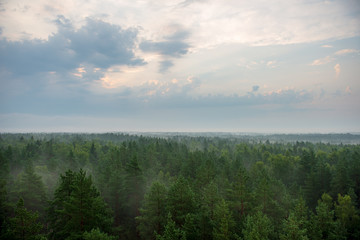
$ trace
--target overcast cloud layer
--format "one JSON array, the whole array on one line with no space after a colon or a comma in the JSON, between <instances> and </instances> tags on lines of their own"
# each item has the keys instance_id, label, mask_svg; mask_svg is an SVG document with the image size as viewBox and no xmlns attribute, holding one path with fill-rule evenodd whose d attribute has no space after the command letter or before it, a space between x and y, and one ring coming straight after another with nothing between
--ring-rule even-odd
<instances>
[{"instance_id":1,"label":"overcast cloud layer","mask_svg":"<svg viewBox=\"0 0 360 240\"><path fill-rule=\"evenodd\" d=\"M358 0L308 1L285 0L267 1L174 0L146 1L62 1L34 0L30 2L12 0L0 2L0 131L220 131L273 132L360 132L360 4Z\"/></svg>"}]
</instances>

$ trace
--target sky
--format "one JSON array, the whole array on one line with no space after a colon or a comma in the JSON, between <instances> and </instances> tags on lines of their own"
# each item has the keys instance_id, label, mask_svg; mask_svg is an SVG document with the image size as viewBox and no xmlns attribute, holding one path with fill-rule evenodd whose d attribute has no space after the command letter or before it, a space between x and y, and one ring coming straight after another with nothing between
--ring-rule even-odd
<instances>
[{"instance_id":1,"label":"sky","mask_svg":"<svg viewBox=\"0 0 360 240\"><path fill-rule=\"evenodd\" d=\"M0 0L0 132L104 132L123 131L220 132L303 133L360 132L360 0L254 0L250 1L234 0L100 0L64 0L60 1L40 0L25 1L15 0Z\"/></svg>"}]
</instances>

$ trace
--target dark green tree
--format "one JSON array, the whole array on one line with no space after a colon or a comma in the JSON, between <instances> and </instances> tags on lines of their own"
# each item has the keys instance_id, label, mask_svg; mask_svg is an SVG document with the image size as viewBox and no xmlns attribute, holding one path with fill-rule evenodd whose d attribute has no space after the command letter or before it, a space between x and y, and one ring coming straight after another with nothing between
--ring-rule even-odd
<instances>
[{"instance_id":1,"label":"dark green tree","mask_svg":"<svg viewBox=\"0 0 360 240\"><path fill-rule=\"evenodd\" d=\"M133 239L138 237L138 233L136 227L136 220L135 222L136 217L140 215L140 211L141 201L143 200L144 192L144 180L142 171L139 165L136 155L134 155L130 161L126 166L123 186L122 193L125 198L124 204L125 210L124 214L125 214L124 218L125 220L124 224L126 231L126 235Z\"/></svg>"},{"instance_id":2,"label":"dark green tree","mask_svg":"<svg viewBox=\"0 0 360 240\"><path fill-rule=\"evenodd\" d=\"M24 206L24 199L20 198L16 206L15 213L15 217L10 219L10 229L8 229L7 235L8 239L21 240L39 240L43 239L41 232L43 228L42 224L38 222L38 213L34 213L28 210Z\"/></svg>"},{"instance_id":3,"label":"dark green tree","mask_svg":"<svg viewBox=\"0 0 360 240\"><path fill-rule=\"evenodd\" d=\"M280 235L280 239L285 240L291 239L296 240L305 240L309 239L307 235L307 228L309 224L308 217L308 209L307 209L305 201L301 198L298 202L294 209L291 211L287 219L283 221L283 227L282 232Z\"/></svg>"},{"instance_id":4,"label":"dark green tree","mask_svg":"<svg viewBox=\"0 0 360 240\"><path fill-rule=\"evenodd\" d=\"M227 240L231 239L232 235L233 235L232 231L233 225L234 227L234 222L230 212L227 204L223 198L215 207L214 216L213 240Z\"/></svg>"},{"instance_id":5,"label":"dark green tree","mask_svg":"<svg viewBox=\"0 0 360 240\"><path fill-rule=\"evenodd\" d=\"M156 239L155 233L160 235L163 233L164 227L167 221L166 200L167 194L167 190L164 184L157 182L153 182L149 191L145 196L143 205L140 209L140 215L136 219L138 223L138 230L142 239L147 239L151 240Z\"/></svg>"},{"instance_id":6,"label":"dark green tree","mask_svg":"<svg viewBox=\"0 0 360 240\"><path fill-rule=\"evenodd\" d=\"M93 229L89 232L87 232L87 231L83 233L83 240L115 240L116 238L116 237L108 235L107 233L104 233L99 230L99 228L95 228L97 229Z\"/></svg>"},{"instance_id":7,"label":"dark green tree","mask_svg":"<svg viewBox=\"0 0 360 240\"><path fill-rule=\"evenodd\" d=\"M353 202L352 201L351 197L348 195L341 196L341 194L338 194L338 199L336 204L335 205L335 215L344 233L345 232L348 239L356 239L360 237L360 219Z\"/></svg>"},{"instance_id":8,"label":"dark green tree","mask_svg":"<svg viewBox=\"0 0 360 240\"><path fill-rule=\"evenodd\" d=\"M164 233L161 235L158 234L156 237L156 240L186 240L186 235L184 231L177 227L175 223L172 219L171 215L169 212L167 219L167 223L165 227Z\"/></svg>"},{"instance_id":9,"label":"dark green tree","mask_svg":"<svg viewBox=\"0 0 360 240\"><path fill-rule=\"evenodd\" d=\"M175 222L178 226L182 226L185 221L186 215L190 213L194 213L196 208L194 194L186 179L180 176L174 184L170 188L168 194L168 210L171 214Z\"/></svg>"},{"instance_id":10,"label":"dark green tree","mask_svg":"<svg viewBox=\"0 0 360 240\"><path fill-rule=\"evenodd\" d=\"M345 239L345 234L342 230L340 225L336 222L334 218L333 201L330 195L324 193L319 201L316 207L316 215L312 215L310 220L309 231L309 239Z\"/></svg>"},{"instance_id":11,"label":"dark green tree","mask_svg":"<svg viewBox=\"0 0 360 240\"><path fill-rule=\"evenodd\" d=\"M51 231L50 235L51 239L81 239L84 232L97 228L104 232L110 232L112 221L109 210L97 190L94 186L92 181L91 176L86 177L86 172L80 169L80 171L75 173L69 170L65 176L61 176L60 185L55 192L54 200L52 202L49 210L50 222L49 227Z\"/></svg>"},{"instance_id":12,"label":"dark green tree","mask_svg":"<svg viewBox=\"0 0 360 240\"><path fill-rule=\"evenodd\" d=\"M17 195L24 199L25 207L29 210L34 211L38 211L41 215L44 213L45 209L44 209L47 203L47 199L44 185L40 176L35 173L34 168L32 162L26 166L24 171L21 175L20 180L17 186Z\"/></svg>"},{"instance_id":13,"label":"dark green tree","mask_svg":"<svg viewBox=\"0 0 360 240\"><path fill-rule=\"evenodd\" d=\"M254 216L250 215L247 215L245 220L244 227L243 231L242 231L244 238L244 240L264 240L271 239L272 233L273 235L274 228L269 218L264 214L260 211L257 211Z\"/></svg>"}]
</instances>

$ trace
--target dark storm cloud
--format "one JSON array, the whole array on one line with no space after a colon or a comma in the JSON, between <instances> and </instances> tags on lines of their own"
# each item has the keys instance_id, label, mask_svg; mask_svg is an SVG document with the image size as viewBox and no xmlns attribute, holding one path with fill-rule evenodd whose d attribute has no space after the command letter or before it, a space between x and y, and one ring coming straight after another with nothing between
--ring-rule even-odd
<instances>
[{"instance_id":1,"label":"dark storm cloud","mask_svg":"<svg viewBox=\"0 0 360 240\"><path fill-rule=\"evenodd\" d=\"M82 64L86 65L90 65L96 68L107 68L113 65L140 65L145 64L143 60L136 57L133 52L137 38L137 29L123 29L119 26L97 20L87 19L86 24L76 31L68 20L61 16L56 21L58 28L58 33L49 36L48 40L43 40L9 41L3 38L0 42L0 64L2 69L15 75L29 75L41 72L68 72L78 67Z\"/></svg>"}]
</instances>

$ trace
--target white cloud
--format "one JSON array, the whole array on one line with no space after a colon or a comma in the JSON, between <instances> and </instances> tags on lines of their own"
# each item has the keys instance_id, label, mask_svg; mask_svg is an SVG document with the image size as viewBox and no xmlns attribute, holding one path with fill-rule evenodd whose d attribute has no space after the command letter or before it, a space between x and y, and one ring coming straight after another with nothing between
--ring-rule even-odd
<instances>
[{"instance_id":1,"label":"white cloud","mask_svg":"<svg viewBox=\"0 0 360 240\"><path fill-rule=\"evenodd\" d=\"M272 68L276 68L278 64L277 65L277 61L269 61L266 63L267 67Z\"/></svg>"},{"instance_id":2,"label":"white cloud","mask_svg":"<svg viewBox=\"0 0 360 240\"><path fill-rule=\"evenodd\" d=\"M359 53L360 51L355 49L343 49L338 51L334 54L337 55L344 55L354 53Z\"/></svg>"},{"instance_id":3,"label":"white cloud","mask_svg":"<svg viewBox=\"0 0 360 240\"><path fill-rule=\"evenodd\" d=\"M323 45L320 47L327 48L333 48L333 46L331 45Z\"/></svg>"},{"instance_id":4,"label":"white cloud","mask_svg":"<svg viewBox=\"0 0 360 240\"><path fill-rule=\"evenodd\" d=\"M335 72L336 76L336 78L338 78L340 74L341 70L340 64L336 64L334 67Z\"/></svg>"},{"instance_id":5,"label":"white cloud","mask_svg":"<svg viewBox=\"0 0 360 240\"><path fill-rule=\"evenodd\" d=\"M329 63L334 60L331 56L326 56L325 58L317 59L313 61L310 65L315 66L321 65Z\"/></svg>"}]
</instances>

